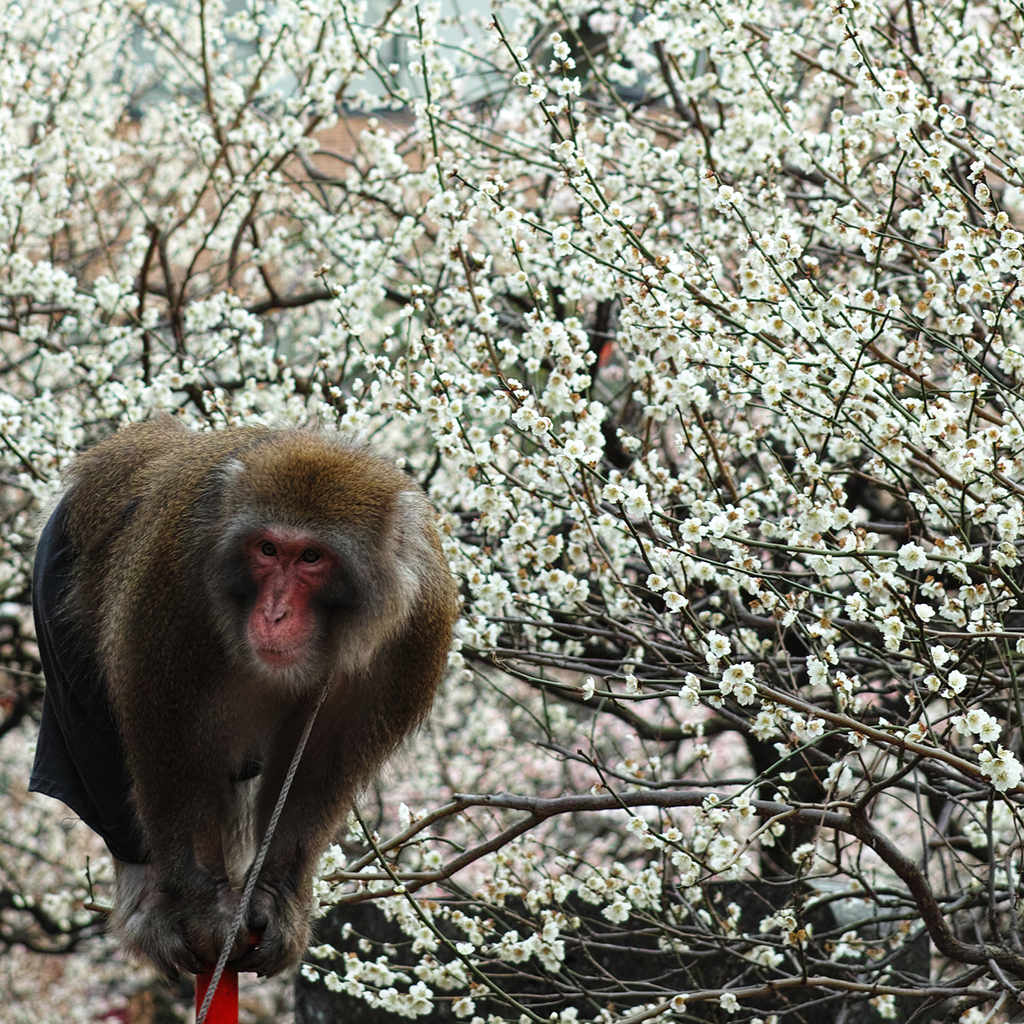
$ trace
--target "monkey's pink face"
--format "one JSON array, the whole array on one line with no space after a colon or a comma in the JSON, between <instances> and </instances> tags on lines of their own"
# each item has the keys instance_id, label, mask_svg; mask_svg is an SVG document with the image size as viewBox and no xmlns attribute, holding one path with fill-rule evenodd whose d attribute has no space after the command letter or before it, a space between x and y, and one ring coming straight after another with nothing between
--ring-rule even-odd
<instances>
[{"instance_id":1,"label":"monkey's pink face","mask_svg":"<svg viewBox=\"0 0 1024 1024\"><path fill-rule=\"evenodd\" d=\"M316 614L311 602L316 593L327 581L338 564L336 558L315 536L295 531L284 531L266 528L245 542L245 548L257 590L257 598L248 622L248 637L255 653L269 668L288 669L306 658L316 628Z\"/></svg>"}]
</instances>

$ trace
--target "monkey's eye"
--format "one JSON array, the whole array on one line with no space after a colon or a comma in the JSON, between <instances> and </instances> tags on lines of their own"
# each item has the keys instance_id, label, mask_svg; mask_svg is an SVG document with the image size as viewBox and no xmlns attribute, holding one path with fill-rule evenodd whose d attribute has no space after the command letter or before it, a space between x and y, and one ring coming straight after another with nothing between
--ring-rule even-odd
<instances>
[{"instance_id":1,"label":"monkey's eye","mask_svg":"<svg viewBox=\"0 0 1024 1024\"><path fill-rule=\"evenodd\" d=\"M261 553L268 557L274 557L277 553L275 545L269 541L264 541L261 546Z\"/></svg>"},{"instance_id":2,"label":"monkey's eye","mask_svg":"<svg viewBox=\"0 0 1024 1024\"><path fill-rule=\"evenodd\" d=\"M307 548L302 553L300 557L301 560L308 563L315 563L321 558L321 554L317 549Z\"/></svg>"}]
</instances>

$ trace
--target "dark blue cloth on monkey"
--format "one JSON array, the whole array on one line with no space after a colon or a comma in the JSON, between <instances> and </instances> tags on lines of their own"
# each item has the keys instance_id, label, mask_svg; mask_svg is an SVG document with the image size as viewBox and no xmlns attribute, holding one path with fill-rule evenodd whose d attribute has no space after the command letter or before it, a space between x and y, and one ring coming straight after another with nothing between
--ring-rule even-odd
<instances>
[{"instance_id":1,"label":"dark blue cloth on monkey","mask_svg":"<svg viewBox=\"0 0 1024 1024\"><path fill-rule=\"evenodd\" d=\"M33 612L46 686L38 744L29 788L64 802L104 840L112 855L121 861L144 863L141 832L131 797L131 785L117 728L96 661L88 643L76 634L62 608L73 570L74 552L66 534L66 499L57 507L43 531L37 548L33 576Z\"/></svg>"}]
</instances>

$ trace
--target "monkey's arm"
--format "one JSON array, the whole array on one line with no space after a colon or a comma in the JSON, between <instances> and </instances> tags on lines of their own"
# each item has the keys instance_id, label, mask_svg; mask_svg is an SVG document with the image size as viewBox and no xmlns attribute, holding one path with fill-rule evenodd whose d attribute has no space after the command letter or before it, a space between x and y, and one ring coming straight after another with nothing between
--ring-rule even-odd
<instances>
[{"instance_id":1,"label":"monkey's arm","mask_svg":"<svg viewBox=\"0 0 1024 1024\"><path fill-rule=\"evenodd\" d=\"M129 952L148 957L169 975L183 969L193 974L214 964L228 935L238 903L238 894L232 887L224 857L222 823L229 815L230 779L224 756L230 735L210 728L210 706L205 704L206 720L184 710L172 700L159 698L162 680L157 672L146 678L146 688L157 692L156 699L135 698L122 716L127 759L134 779L134 799L145 835L148 863L141 865L118 865L117 888L112 926ZM230 937L234 956L243 950L247 934L242 930Z\"/></svg>"},{"instance_id":2,"label":"monkey's arm","mask_svg":"<svg viewBox=\"0 0 1024 1024\"><path fill-rule=\"evenodd\" d=\"M188 591L188 570L145 549L148 571L144 574L127 572L118 581L118 610L104 619L108 695L115 713L133 786L133 801L143 830L147 862L143 871L120 870L113 926L130 952L149 957L165 972L200 970L214 963L227 937L237 904L224 859L222 823L230 812L232 758L236 749L237 719L250 704L226 689L230 676L204 622L209 613L200 596ZM230 936L235 952L242 951L245 935ZM164 592L153 594L154 580L162 581ZM167 608L178 610L168 618Z\"/></svg>"}]
</instances>

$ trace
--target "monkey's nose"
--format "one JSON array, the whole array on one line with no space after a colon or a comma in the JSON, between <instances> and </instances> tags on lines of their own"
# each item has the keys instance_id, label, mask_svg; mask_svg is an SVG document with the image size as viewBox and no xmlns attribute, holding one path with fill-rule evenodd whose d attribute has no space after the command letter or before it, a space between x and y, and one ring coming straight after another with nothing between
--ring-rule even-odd
<instances>
[{"instance_id":1,"label":"monkey's nose","mask_svg":"<svg viewBox=\"0 0 1024 1024\"><path fill-rule=\"evenodd\" d=\"M273 626L287 618L290 613L290 605L283 595L276 595L268 597L263 606L262 612L263 617L267 624Z\"/></svg>"}]
</instances>

